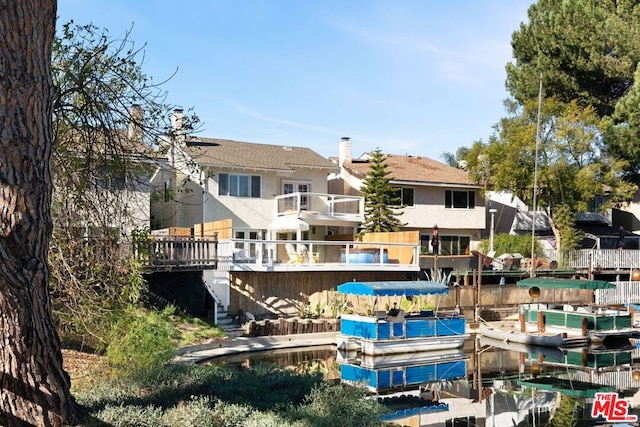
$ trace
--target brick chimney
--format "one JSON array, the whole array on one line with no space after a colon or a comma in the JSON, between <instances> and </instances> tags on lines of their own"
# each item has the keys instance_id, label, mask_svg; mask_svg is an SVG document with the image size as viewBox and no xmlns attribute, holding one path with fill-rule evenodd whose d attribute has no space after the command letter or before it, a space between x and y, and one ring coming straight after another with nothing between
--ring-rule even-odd
<instances>
[{"instance_id":1,"label":"brick chimney","mask_svg":"<svg viewBox=\"0 0 640 427\"><path fill-rule=\"evenodd\" d=\"M342 167L345 162L350 162L352 158L352 146L349 137L342 137L340 142L339 149L339 166Z\"/></svg>"}]
</instances>

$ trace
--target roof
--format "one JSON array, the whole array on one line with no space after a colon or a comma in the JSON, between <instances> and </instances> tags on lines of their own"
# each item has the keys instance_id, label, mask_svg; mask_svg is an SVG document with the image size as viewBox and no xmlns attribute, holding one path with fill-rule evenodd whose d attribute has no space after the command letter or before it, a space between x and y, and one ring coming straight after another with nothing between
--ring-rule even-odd
<instances>
[{"instance_id":1,"label":"roof","mask_svg":"<svg viewBox=\"0 0 640 427\"><path fill-rule=\"evenodd\" d=\"M200 138L187 143L185 152L201 165L206 166L284 171L291 171L297 168L318 168L336 172L337 168L334 163L308 148L244 142L222 139Z\"/></svg>"},{"instance_id":2,"label":"roof","mask_svg":"<svg viewBox=\"0 0 640 427\"><path fill-rule=\"evenodd\" d=\"M535 286L541 288L557 288L582 289L586 290L607 289L616 288L616 285L607 281L597 280L589 280L571 279L548 277L534 277L521 280L517 282L517 286Z\"/></svg>"},{"instance_id":3,"label":"roof","mask_svg":"<svg viewBox=\"0 0 640 427\"><path fill-rule=\"evenodd\" d=\"M533 211L520 211L516 213L513 223L512 230L517 233L520 232L531 232L532 228L534 213ZM539 211L535 211L535 230L537 235L543 234L543 232L551 232L551 227L546 213Z\"/></svg>"},{"instance_id":4,"label":"roof","mask_svg":"<svg viewBox=\"0 0 640 427\"><path fill-rule=\"evenodd\" d=\"M387 282L347 282L337 287L338 292L346 294L370 296L418 295L437 294L444 294L448 293L448 287L438 282L430 281L389 281Z\"/></svg>"},{"instance_id":5,"label":"roof","mask_svg":"<svg viewBox=\"0 0 640 427\"><path fill-rule=\"evenodd\" d=\"M385 154L387 166L395 182L402 181L414 183L420 183L445 184L480 187L473 181L468 173L462 170L431 159L426 157L406 155ZM352 159L344 163L344 167L354 176L361 179L365 178L370 169L369 155L365 154L361 159Z\"/></svg>"}]
</instances>

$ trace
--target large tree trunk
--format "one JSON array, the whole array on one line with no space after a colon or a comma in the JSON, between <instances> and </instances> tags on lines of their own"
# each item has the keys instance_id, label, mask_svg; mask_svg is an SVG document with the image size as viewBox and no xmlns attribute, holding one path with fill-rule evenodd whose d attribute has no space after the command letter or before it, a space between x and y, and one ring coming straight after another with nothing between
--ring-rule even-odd
<instances>
[{"instance_id":1,"label":"large tree trunk","mask_svg":"<svg viewBox=\"0 0 640 427\"><path fill-rule=\"evenodd\" d=\"M50 169L52 142L51 109L51 51L56 19L56 0L0 0L0 328L2 332L0 347L0 424L6 426L22 425L55 426L73 423L75 418L75 404L70 393L70 378L63 368L60 340L52 320L49 291L49 273L47 257L52 226L50 207L52 185Z\"/></svg>"}]
</instances>

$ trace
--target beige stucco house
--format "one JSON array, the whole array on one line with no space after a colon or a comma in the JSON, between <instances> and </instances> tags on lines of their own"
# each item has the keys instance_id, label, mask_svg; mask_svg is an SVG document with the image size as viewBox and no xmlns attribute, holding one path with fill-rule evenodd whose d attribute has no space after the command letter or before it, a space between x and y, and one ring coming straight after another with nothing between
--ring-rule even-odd
<instances>
[{"instance_id":1,"label":"beige stucco house","mask_svg":"<svg viewBox=\"0 0 640 427\"><path fill-rule=\"evenodd\" d=\"M439 255L459 255L468 254L481 241L481 232L485 229L486 223L485 203L480 191L481 187L473 182L468 173L462 170L425 157L419 156L386 154L386 162L393 178L391 184L399 189L404 207L397 212L403 212L399 219L406 224L401 230L419 230L421 235L422 253L432 253L432 248L430 242L434 226L438 225L440 241ZM341 170L329 178L329 192L357 195L369 170L371 154L366 153L357 158L352 158L350 138L343 138L340 143L339 157L331 159Z\"/></svg>"}]
</instances>

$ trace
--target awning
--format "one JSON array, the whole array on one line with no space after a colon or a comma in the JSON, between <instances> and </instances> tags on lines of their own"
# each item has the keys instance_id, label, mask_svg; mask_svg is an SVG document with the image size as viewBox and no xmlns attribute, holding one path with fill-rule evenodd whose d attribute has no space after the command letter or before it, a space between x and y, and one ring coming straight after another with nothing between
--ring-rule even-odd
<instances>
[{"instance_id":1,"label":"awning","mask_svg":"<svg viewBox=\"0 0 640 427\"><path fill-rule=\"evenodd\" d=\"M433 294L447 294L449 290L447 286L438 282L430 281L390 281L388 282L347 282L337 287L338 292L346 294L370 296L422 295Z\"/></svg>"},{"instance_id":2,"label":"awning","mask_svg":"<svg viewBox=\"0 0 640 427\"><path fill-rule=\"evenodd\" d=\"M309 224L301 220L295 216L287 215L285 216L281 216L277 218L266 227L269 232L288 232L309 231Z\"/></svg>"},{"instance_id":3,"label":"awning","mask_svg":"<svg viewBox=\"0 0 640 427\"><path fill-rule=\"evenodd\" d=\"M611 392L617 390L613 387L591 383L567 379L544 377L539 377L539 378L517 381L518 386L533 387L539 390L559 392L565 395L572 396L594 398L596 393Z\"/></svg>"},{"instance_id":4,"label":"awning","mask_svg":"<svg viewBox=\"0 0 640 427\"><path fill-rule=\"evenodd\" d=\"M517 282L517 286L528 287L548 288L579 289L586 290L609 289L616 288L615 284L607 281L597 280L590 280L570 279L546 277L536 277L532 278L527 278Z\"/></svg>"}]
</instances>

